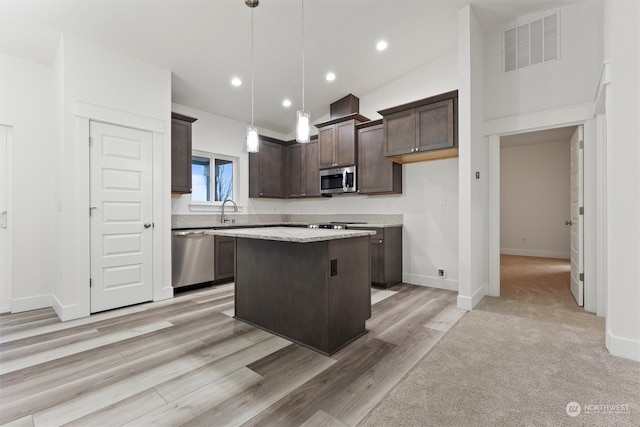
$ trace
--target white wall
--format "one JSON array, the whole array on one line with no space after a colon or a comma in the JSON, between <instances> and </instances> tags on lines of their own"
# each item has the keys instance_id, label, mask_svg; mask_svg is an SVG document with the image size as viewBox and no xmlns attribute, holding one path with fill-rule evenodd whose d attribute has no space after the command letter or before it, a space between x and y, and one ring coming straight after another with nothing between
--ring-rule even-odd
<instances>
[{"instance_id":1,"label":"white wall","mask_svg":"<svg viewBox=\"0 0 640 427\"><path fill-rule=\"evenodd\" d=\"M610 0L605 2L604 14L605 30L605 59L611 60L611 81L607 103L607 196L608 200L607 221L608 246L606 344L612 354L640 361L640 172L638 167L640 161L640 55L640 5L636 0Z\"/></svg>"},{"instance_id":2,"label":"white wall","mask_svg":"<svg viewBox=\"0 0 640 427\"><path fill-rule=\"evenodd\" d=\"M460 137L459 180L459 218L459 292L457 302L458 308L470 310L487 294L489 278L488 259L489 210L488 189L489 174L488 167L489 144L484 137L484 56L485 48L484 33L476 17L472 6L467 6L458 12L458 52L459 64L458 71L460 84L459 101L459 133Z\"/></svg>"},{"instance_id":3,"label":"white wall","mask_svg":"<svg viewBox=\"0 0 640 427\"><path fill-rule=\"evenodd\" d=\"M547 62L505 74L502 67L502 31L508 27L487 28L486 33L485 82L486 93L485 104L485 120L514 116L592 102L602 62L602 1L588 1L578 3L560 9L561 23L561 44L560 59ZM527 22L545 15L523 16L517 23Z\"/></svg>"},{"instance_id":4,"label":"white wall","mask_svg":"<svg viewBox=\"0 0 640 427\"><path fill-rule=\"evenodd\" d=\"M171 289L169 268L162 269L161 264L170 264L170 172L170 123L171 79L170 72L65 34L55 62L56 73L61 75L55 83L61 92L58 108L62 110L62 123L60 147L62 154L56 204L59 208L60 237L57 250L61 256L52 305L63 320L89 315L89 289L87 285L89 276L88 177L88 140L82 136L88 120L77 115L78 102L92 105L109 112L113 118L110 123L121 124L120 117L135 117L139 123L154 122L164 123L158 135L154 135L154 221L158 229L154 232L154 264L161 266L154 270L154 298L160 289ZM167 143L162 142L163 133Z\"/></svg>"},{"instance_id":5,"label":"white wall","mask_svg":"<svg viewBox=\"0 0 640 427\"><path fill-rule=\"evenodd\" d=\"M55 219L55 175L56 143L54 121L52 114L53 96L52 83L53 75L51 67L0 54L0 124L13 126L13 177L13 211L9 213L13 221L13 275L11 307L13 311L22 311L50 306L52 287L52 280L55 276L55 246L54 241Z\"/></svg>"},{"instance_id":6,"label":"white wall","mask_svg":"<svg viewBox=\"0 0 640 427\"><path fill-rule=\"evenodd\" d=\"M560 258L570 259L570 228L564 225L564 221L570 219L570 147L569 140L543 143L512 146L503 144L500 154L500 187L501 203L500 216L501 220L500 235L501 253L515 255Z\"/></svg>"}]
</instances>

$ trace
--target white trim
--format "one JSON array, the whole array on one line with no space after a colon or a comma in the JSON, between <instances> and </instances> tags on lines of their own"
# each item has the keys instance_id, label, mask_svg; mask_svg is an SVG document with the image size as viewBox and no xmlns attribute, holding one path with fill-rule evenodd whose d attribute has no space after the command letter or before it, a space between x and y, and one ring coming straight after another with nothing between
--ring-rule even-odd
<instances>
[{"instance_id":1,"label":"white trim","mask_svg":"<svg viewBox=\"0 0 640 427\"><path fill-rule=\"evenodd\" d=\"M6 148L6 172L7 210L7 253L5 277L7 288L7 298L9 303L9 307L0 307L0 312L13 312L14 306L12 298L13 294L13 204L13 127L0 124L0 132L5 132L7 145Z\"/></svg>"},{"instance_id":2,"label":"white trim","mask_svg":"<svg viewBox=\"0 0 640 427\"><path fill-rule=\"evenodd\" d=\"M78 100L75 100L75 116L116 125L138 129L151 132L164 133L165 127L164 121L134 113L119 110L93 104Z\"/></svg>"},{"instance_id":3,"label":"white trim","mask_svg":"<svg viewBox=\"0 0 640 427\"><path fill-rule=\"evenodd\" d=\"M488 220L489 236L488 234L489 250L488 258L489 266L489 274L488 295L496 297L500 296L500 212L500 137L496 135L492 135L488 137L489 151L488 191L489 203L489 210L490 214Z\"/></svg>"},{"instance_id":4,"label":"white trim","mask_svg":"<svg viewBox=\"0 0 640 427\"><path fill-rule=\"evenodd\" d=\"M34 310L43 308L47 308L52 307L52 302L53 294L45 294L43 295L38 295L29 297L21 298L15 298L11 300L12 313L16 313Z\"/></svg>"},{"instance_id":5,"label":"white trim","mask_svg":"<svg viewBox=\"0 0 640 427\"><path fill-rule=\"evenodd\" d=\"M458 295L457 300L457 308L469 311L473 310L473 309L482 299L487 293L488 284L484 284L478 289L477 289L475 293L470 297Z\"/></svg>"},{"instance_id":6,"label":"white trim","mask_svg":"<svg viewBox=\"0 0 640 427\"><path fill-rule=\"evenodd\" d=\"M594 114L599 114L603 113L606 107L606 92L607 87L611 82L611 64L608 60L603 62L601 70L600 77L599 81L594 98Z\"/></svg>"},{"instance_id":7,"label":"white trim","mask_svg":"<svg viewBox=\"0 0 640 427\"><path fill-rule=\"evenodd\" d=\"M458 291L458 280L448 279L443 279L439 277L430 276L415 274L403 273L403 283L413 284L415 285L432 287L433 288L441 289L453 291Z\"/></svg>"},{"instance_id":8,"label":"white trim","mask_svg":"<svg viewBox=\"0 0 640 427\"><path fill-rule=\"evenodd\" d=\"M638 361L640 361L640 340L633 340L612 335L610 331L607 331L606 336L606 347L610 353L616 356Z\"/></svg>"},{"instance_id":9,"label":"white trim","mask_svg":"<svg viewBox=\"0 0 640 427\"><path fill-rule=\"evenodd\" d=\"M153 299L156 301L173 297L173 289L171 285L171 275L170 226L171 222L170 204L165 201L170 193L170 185L167 170L170 166L170 150L166 150L164 141L165 121L97 105L75 100L76 143L78 148L76 159L78 177L76 190L77 204L74 217L79 219L77 230L77 240L74 245L74 254L69 254L74 260L75 269L66 276L70 277L66 286L72 287L77 303L64 305L55 294L49 299L61 320L69 320L90 315L90 290L88 283L90 272L90 231L88 209L90 204L89 191L89 149L90 121L97 121L151 132L153 136L153 217L154 226L153 259Z\"/></svg>"},{"instance_id":10,"label":"white trim","mask_svg":"<svg viewBox=\"0 0 640 427\"><path fill-rule=\"evenodd\" d=\"M486 121L484 127L484 136L514 134L556 128L562 126L578 125L589 119L593 118L594 105L591 103L521 115Z\"/></svg>"},{"instance_id":11,"label":"white trim","mask_svg":"<svg viewBox=\"0 0 640 427\"><path fill-rule=\"evenodd\" d=\"M563 259L570 260L570 252L547 251L533 250L523 249L503 248L500 250L500 254L532 257Z\"/></svg>"}]
</instances>

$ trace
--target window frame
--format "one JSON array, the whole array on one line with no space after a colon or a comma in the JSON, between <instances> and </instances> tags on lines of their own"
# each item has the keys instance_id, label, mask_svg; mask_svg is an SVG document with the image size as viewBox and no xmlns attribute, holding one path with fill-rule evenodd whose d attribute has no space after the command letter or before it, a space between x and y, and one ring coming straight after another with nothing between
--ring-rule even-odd
<instances>
[{"instance_id":1,"label":"window frame","mask_svg":"<svg viewBox=\"0 0 640 427\"><path fill-rule=\"evenodd\" d=\"M224 201L215 201L215 176L215 163L216 159L231 162L233 170L232 177L232 194L231 199L235 201L237 200L239 193L239 158L235 156L231 156L217 153L194 149L191 156L209 159L210 174L209 175L209 197L212 201L193 201L193 193L191 196L190 207L194 210L200 210L197 208L217 207L221 207Z\"/></svg>"}]
</instances>

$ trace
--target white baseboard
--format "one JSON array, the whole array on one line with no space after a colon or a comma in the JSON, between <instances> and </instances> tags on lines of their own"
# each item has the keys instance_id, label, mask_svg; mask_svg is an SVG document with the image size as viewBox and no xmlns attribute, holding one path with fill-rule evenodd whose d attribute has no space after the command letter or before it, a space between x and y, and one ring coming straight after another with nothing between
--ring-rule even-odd
<instances>
[{"instance_id":1,"label":"white baseboard","mask_svg":"<svg viewBox=\"0 0 640 427\"><path fill-rule=\"evenodd\" d=\"M563 259L571 259L570 253L566 252L554 251L549 251L531 250L521 249L501 248L500 253L507 255L525 256L534 257L550 258Z\"/></svg>"},{"instance_id":2,"label":"white baseboard","mask_svg":"<svg viewBox=\"0 0 640 427\"><path fill-rule=\"evenodd\" d=\"M39 309L51 307L52 305L52 294L45 294L41 295L23 298L12 298L11 303L11 313L17 313Z\"/></svg>"},{"instance_id":3,"label":"white baseboard","mask_svg":"<svg viewBox=\"0 0 640 427\"><path fill-rule=\"evenodd\" d=\"M425 286L434 288L454 291L458 291L458 281L450 279L445 278L445 279L437 277L413 274L403 273L403 283Z\"/></svg>"},{"instance_id":4,"label":"white baseboard","mask_svg":"<svg viewBox=\"0 0 640 427\"><path fill-rule=\"evenodd\" d=\"M66 321L86 317L90 315L90 313L87 306L82 305L78 304L68 305L63 305L55 295L52 295L52 307L55 311L61 321Z\"/></svg>"},{"instance_id":5,"label":"white baseboard","mask_svg":"<svg viewBox=\"0 0 640 427\"><path fill-rule=\"evenodd\" d=\"M472 296L464 296L458 295L457 300L457 308L465 310L470 311L480 302L485 295L487 295L488 285L485 283L478 289L476 291Z\"/></svg>"},{"instance_id":6,"label":"white baseboard","mask_svg":"<svg viewBox=\"0 0 640 427\"><path fill-rule=\"evenodd\" d=\"M606 346L610 353L613 355L640 362L640 341L616 336L612 335L610 331L607 331L606 336Z\"/></svg>"}]
</instances>

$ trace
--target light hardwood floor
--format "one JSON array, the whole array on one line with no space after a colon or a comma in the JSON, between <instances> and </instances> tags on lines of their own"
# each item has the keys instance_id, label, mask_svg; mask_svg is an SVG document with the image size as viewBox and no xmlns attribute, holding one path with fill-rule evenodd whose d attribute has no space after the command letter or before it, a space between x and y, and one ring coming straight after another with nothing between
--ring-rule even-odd
<instances>
[{"instance_id":1,"label":"light hardwood floor","mask_svg":"<svg viewBox=\"0 0 640 427\"><path fill-rule=\"evenodd\" d=\"M457 309L455 292L403 284L388 290L372 290L372 317L367 323L367 334L330 357L325 356L232 318L233 312L233 284L228 284L180 294L171 300L132 306L62 323L51 309L0 316L0 423L18 426L45 425L109 426L122 425L282 426L357 425L434 345L465 312Z\"/></svg>"}]
</instances>

